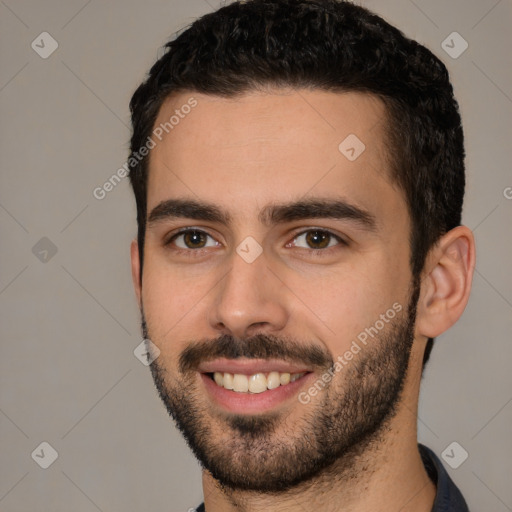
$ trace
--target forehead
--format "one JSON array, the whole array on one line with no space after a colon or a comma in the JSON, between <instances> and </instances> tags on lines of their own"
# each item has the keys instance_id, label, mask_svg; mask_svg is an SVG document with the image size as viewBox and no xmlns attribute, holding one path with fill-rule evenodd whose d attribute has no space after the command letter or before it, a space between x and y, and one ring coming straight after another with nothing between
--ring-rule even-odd
<instances>
[{"instance_id":1,"label":"forehead","mask_svg":"<svg viewBox=\"0 0 512 512\"><path fill-rule=\"evenodd\" d=\"M389 177L389 150L385 133L386 113L383 103L374 96L360 93L339 93L316 90L278 90L265 93L248 93L235 98L224 98L191 92L182 92L167 99L160 109L152 135L155 146L149 154L148 212L161 201L181 197L204 200L213 204L221 204L236 215L245 215L253 208L255 214L268 203L296 200L309 195L335 198L342 196L367 207L378 198L380 203L396 208L404 208L402 193L393 186ZM378 216L380 204L373 204L373 210Z\"/></svg>"}]
</instances>

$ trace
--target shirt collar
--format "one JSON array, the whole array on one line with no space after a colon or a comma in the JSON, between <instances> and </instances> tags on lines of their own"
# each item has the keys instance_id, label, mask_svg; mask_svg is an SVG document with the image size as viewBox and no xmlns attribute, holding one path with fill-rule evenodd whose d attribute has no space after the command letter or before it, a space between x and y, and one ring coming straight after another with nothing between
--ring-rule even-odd
<instances>
[{"instance_id":1,"label":"shirt collar","mask_svg":"<svg viewBox=\"0 0 512 512\"><path fill-rule=\"evenodd\" d=\"M433 507L431 512L469 512L468 507L460 491L448 474L440 460L432 450L422 444L418 444L419 451L426 470L429 476L436 486L436 495Z\"/></svg>"}]
</instances>

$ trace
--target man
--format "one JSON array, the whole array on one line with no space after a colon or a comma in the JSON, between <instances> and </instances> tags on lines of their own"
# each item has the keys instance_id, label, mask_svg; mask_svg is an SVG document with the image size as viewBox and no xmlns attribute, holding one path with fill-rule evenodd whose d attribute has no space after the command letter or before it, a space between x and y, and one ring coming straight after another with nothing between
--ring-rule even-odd
<instances>
[{"instance_id":1,"label":"man","mask_svg":"<svg viewBox=\"0 0 512 512\"><path fill-rule=\"evenodd\" d=\"M204 503L197 509L209 512L315 510L330 511L467 511L465 501L433 452L417 443L416 419L421 374L435 339L459 319L468 301L475 259L472 231L460 224L464 189L464 147L460 117L445 67L433 54L364 8L334 0L255 0L230 4L198 20L171 42L132 98L131 182L137 202L138 238L131 243L133 280L142 316L142 330L153 360L151 370L159 394L203 468Z\"/></svg>"}]
</instances>

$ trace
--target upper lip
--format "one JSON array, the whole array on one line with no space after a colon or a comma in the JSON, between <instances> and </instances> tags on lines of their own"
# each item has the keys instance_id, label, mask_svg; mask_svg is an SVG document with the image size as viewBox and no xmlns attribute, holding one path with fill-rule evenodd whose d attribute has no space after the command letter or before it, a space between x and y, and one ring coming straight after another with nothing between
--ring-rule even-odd
<instances>
[{"instance_id":1,"label":"upper lip","mask_svg":"<svg viewBox=\"0 0 512 512\"><path fill-rule=\"evenodd\" d=\"M310 369L302 365L295 364L281 360L255 359L227 359L223 358L201 363L197 370L202 373L212 373L216 372L251 375L258 373L269 373L273 371L281 373L297 373L310 372Z\"/></svg>"}]
</instances>

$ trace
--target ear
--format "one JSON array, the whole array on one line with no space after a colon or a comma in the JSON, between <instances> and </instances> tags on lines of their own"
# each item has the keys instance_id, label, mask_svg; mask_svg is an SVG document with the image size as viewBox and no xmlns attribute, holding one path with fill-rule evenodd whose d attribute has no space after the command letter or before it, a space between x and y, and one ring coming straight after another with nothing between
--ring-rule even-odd
<instances>
[{"instance_id":1,"label":"ear","mask_svg":"<svg viewBox=\"0 0 512 512\"><path fill-rule=\"evenodd\" d=\"M137 239L133 239L131 243L130 251L131 255L131 264L132 276L133 284L138 303L140 310L141 304L141 293L140 270L140 264L138 244Z\"/></svg>"},{"instance_id":2,"label":"ear","mask_svg":"<svg viewBox=\"0 0 512 512\"><path fill-rule=\"evenodd\" d=\"M475 243L472 231L467 226L458 226L442 236L436 245L432 248L427 257L423 274L420 297L418 302L416 328L417 334L429 338L435 338L450 328L461 316L467 304L469 298L475 264Z\"/></svg>"}]
</instances>

